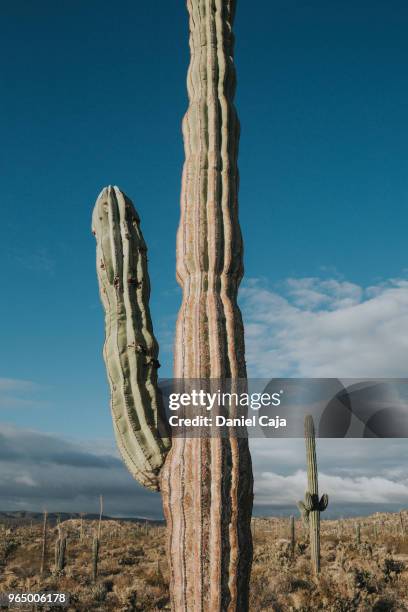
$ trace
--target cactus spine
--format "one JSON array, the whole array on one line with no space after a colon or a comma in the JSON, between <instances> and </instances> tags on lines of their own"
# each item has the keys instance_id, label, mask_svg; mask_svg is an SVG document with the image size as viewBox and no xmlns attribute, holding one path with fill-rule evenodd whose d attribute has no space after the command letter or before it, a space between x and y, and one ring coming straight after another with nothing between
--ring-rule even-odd
<instances>
[{"instance_id":1,"label":"cactus spine","mask_svg":"<svg viewBox=\"0 0 408 612\"><path fill-rule=\"evenodd\" d=\"M148 488L161 489L168 530L168 549L172 610L206 612L248 610L249 581L252 555L251 523L253 477L248 441L242 438L174 439L169 453L170 442L165 430L161 398L157 385L158 350L149 313L149 281L146 262L146 247L139 226L139 218L130 201L117 187L108 187L100 193L93 215L93 228L97 241L97 267L100 291L105 311L106 338L104 352L111 390L111 405L116 437L123 459L136 479ZM188 75L189 107L182 123L186 158L182 177L181 216L177 239L177 279L184 293L176 327L174 373L175 379L246 379L243 325L237 302L237 292L243 274L241 234L238 219L238 173L237 164L239 124L233 101L236 83L233 56L234 39L232 29L236 0L188 0L191 60Z\"/></svg>"},{"instance_id":2,"label":"cactus spine","mask_svg":"<svg viewBox=\"0 0 408 612\"><path fill-rule=\"evenodd\" d=\"M304 522L309 525L310 541L311 559L314 572L317 575L320 571L320 513L326 509L328 504L328 498L327 494L323 494L319 501L318 482L318 475L316 453L315 430L312 416L308 415L305 418L305 437L307 468L308 490L305 495L305 501L298 502L299 511L301 511Z\"/></svg>"}]
</instances>

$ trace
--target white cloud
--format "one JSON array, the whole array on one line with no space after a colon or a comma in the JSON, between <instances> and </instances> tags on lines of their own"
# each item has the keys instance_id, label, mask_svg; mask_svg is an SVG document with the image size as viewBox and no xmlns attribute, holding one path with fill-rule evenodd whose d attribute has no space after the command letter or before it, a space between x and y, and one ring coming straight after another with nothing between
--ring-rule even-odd
<instances>
[{"instance_id":1,"label":"white cloud","mask_svg":"<svg viewBox=\"0 0 408 612\"><path fill-rule=\"evenodd\" d=\"M408 505L408 480L397 482L381 477L347 477L332 475L321 472L319 476L319 491L329 494L331 506L348 503L353 504L391 504L396 503L402 505ZM299 470L287 476L271 472L261 473L255 480L255 495L256 505L261 506L266 505L270 506L291 505L297 500L303 499L306 488L307 478L305 471Z\"/></svg>"},{"instance_id":2,"label":"white cloud","mask_svg":"<svg viewBox=\"0 0 408 612\"><path fill-rule=\"evenodd\" d=\"M42 406L46 402L35 399L35 395L43 389L40 385L32 381L21 379L19 379L0 377L0 408L6 408L31 407Z\"/></svg>"},{"instance_id":3,"label":"white cloud","mask_svg":"<svg viewBox=\"0 0 408 612\"><path fill-rule=\"evenodd\" d=\"M37 486L37 482L28 474L20 474L22 475L17 475L15 479L16 484L20 484L25 485L30 487L34 487Z\"/></svg>"},{"instance_id":4,"label":"white cloud","mask_svg":"<svg viewBox=\"0 0 408 612\"><path fill-rule=\"evenodd\" d=\"M305 278L285 280L279 291L266 287L258 280L252 279L242 288L240 295L246 330L246 351L249 375L263 377L337 377L341 378L366 377L405 377L408 348L408 336L403 331L408 328L408 281L393 279L377 285L364 288L352 283L331 279Z\"/></svg>"},{"instance_id":5,"label":"white cloud","mask_svg":"<svg viewBox=\"0 0 408 612\"><path fill-rule=\"evenodd\" d=\"M31 381L19 379L5 378L0 378L0 393L4 392L17 391L27 391L37 388L37 385Z\"/></svg>"},{"instance_id":6,"label":"white cloud","mask_svg":"<svg viewBox=\"0 0 408 612\"><path fill-rule=\"evenodd\" d=\"M86 443L67 440L62 436L45 433L0 423L0 511L20 509L40 511L46 506L50 511L73 512L97 512L99 494L104 495L106 513L131 516L136 514L142 516L161 517L161 505L160 496L144 489L133 480L123 463L117 456L116 448L105 441L94 440Z\"/></svg>"},{"instance_id":7,"label":"white cloud","mask_svg":"<svg viewBox=\"0 0 408 612\"><path fill-rule=\"evenodd\" d=\"M72 512L81 511L96 512L99 494L104 494L107 514L161 517L161 496L145 490L134 481L117 455L116 447L106 441L90 440L87 444L36 431L0 424L0 510L12 510L18 508L41 511L45 505L51 511ZM408 471L405 440L356 439L317 440L320 491L330 494L329 513L349 513L367 503L371 512L377 511L379 506L399 508L408 505ZM284 507L294 514L296 501L303 498L306 489L305 456L304 439L254 439L250 441L255 479L255 508L262 512L274 514Z\"/></svg>"},{"instance_id":8,"label":"white cloud","mask_svg":"<svg viewBox=\"0 0 408 612\"><path fill-rule=\"evenodd\" d=\"M329 494L330 499L330 513L347 504L349 510L362 504L371 505L374 513L378 505L404 507L408 506L408 469L406 457L407 442L403 439L317 439L317 450L319 469L319 490ZM272 508L281 506L294 507L296 501L303 499L307 486L307 478L305 468L305 448L303 439L251 439L250 444L253 459L255 490L255 506Z\"/></svg>"}]
</instances>

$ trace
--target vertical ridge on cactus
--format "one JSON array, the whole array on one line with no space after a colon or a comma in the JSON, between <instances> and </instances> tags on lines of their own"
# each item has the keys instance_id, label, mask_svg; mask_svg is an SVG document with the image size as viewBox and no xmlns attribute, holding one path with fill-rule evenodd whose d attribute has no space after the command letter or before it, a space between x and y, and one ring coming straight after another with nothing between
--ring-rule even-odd
<instances>
[{"instance_id":1,"label":"vertical ridge on cactus","mask_svg":"<svg viewBox=\"0 0 408 612\"><path fill-rule=\"evenodd\" d=\"M158 347L153 331L149 307L150 285L147 268L146 247L140 228L140 219L131 202L119 188L110 186L102 190L96 202L92 219L92 225L97 243L97 271L101 298L105 311L105 334L104 355L111 391L111 406L116 440L123 459L132 475L143 485L153 490L159 489L158 475L170 444L166 429L161 393L157 385Z\"/></svg>"},{"instance_id":2,"label":"vertical ridge on cactus","mask_svg":"<svg viewBox=\"0 0 408 612\"><path fill-rule=\"evenodd\" d=\"M189 0L191 60L188 73L189 107L183 121L183 132L186 157L182 176L181 215L177 238L177 279L184 292L176 327L174 373L175 379L237 379L246 377L243 326L237 302L237 291L243 272L241 234L238 219L238 175L237 162L239 124L233 101L236 83L233 56L234 40L232 30L235 0ZM175 439L162 471L161 485L165 515L169 529L169 557L171 576L171 595L173 610L188 611L246 610L248 606L248 588L252 551L250 521L252 506L252 470L247 440L228 438L195 439Z\"/></svg>"}]
</instances>

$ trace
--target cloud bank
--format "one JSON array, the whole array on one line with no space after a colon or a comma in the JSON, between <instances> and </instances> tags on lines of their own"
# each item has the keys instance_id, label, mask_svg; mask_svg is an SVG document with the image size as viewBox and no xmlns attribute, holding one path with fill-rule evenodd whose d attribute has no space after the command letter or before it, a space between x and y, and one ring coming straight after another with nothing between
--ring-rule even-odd
<instances>
[{"instance_id":1,"label":"cloud bank","mask_svg":"<svg viewBox=\"0 0 408 612\"><path fill-rule=\"evenodd\" d=\"M408 326L408 281L396 279L365 288L349 282L332 279L305 278L301 279L286 279L277 290L269 288L257 279L249 280L240 292L246 335L246 351L249 375L253 377L336 377L340 378L367 377L405 377L408 348L408 336L404 331Z\"/></svg>"},{"instance_id":2,"label":"cloud bank","mask_svg":"<svg viewBox=\"0 0 408 612\"><path fill-rule=\"evenodd\" d=\"M86 444L67 440L61 436L48 434L7 425L0 424L0 510L26 510L41 511L46 507L49 511L72 512L97 512L99 495L104 495L104 505L106 514L129 516L147 516L154 518L161 517L161 508L159 496L144 489L133 480L117 454L113 441L107 444L96 440Z\"/></svg>"},{"instance_id":3,"label":"cloud bank","mask_svg":"<svg viewBox=\"0 0 408 612\"><path fill-rule=\"evenodd\" d=\"M160 496L143 489L131 478L119 457L113 443L93 441L86 444L67 440L60 436L0 424L0 510L44 510L66 512L97 512L99 495L103 493L106 513L118 516L142 516L159 519L162 515ZM394 510L408 505L408 470L405 440L318 440L321 491L329 493L331 501L330 512L348 514L363 504L367 506L366 510L373 512L384 506ZM258 514L268 514L284 509L291 513L296 512L295 502L304 496L306 485L304 446L303 439L256 440L251 440L255 480L255 509Z\"/></svg>"}]
</instances>

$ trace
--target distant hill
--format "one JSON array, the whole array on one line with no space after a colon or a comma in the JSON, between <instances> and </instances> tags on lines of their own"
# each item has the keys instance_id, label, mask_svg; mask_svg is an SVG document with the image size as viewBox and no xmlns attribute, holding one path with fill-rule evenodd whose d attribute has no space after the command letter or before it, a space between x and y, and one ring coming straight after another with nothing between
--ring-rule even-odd
<instances>
[{"instance_id":1,"label":"distant hill","mask_svg":"<svg viewBox=\"0 0 408 612\"><path fill-rule=\"evenodd\" d=\"M43 518L43 512L17 511L0 511L0 523L11 525L21 525L39 522L42 522ZM58 520L61 522L71 519L79 519L82 517L87 520L99 520L99 514L82 513L48 512L48 522L51 526L57 524ZM124 521L136 523L143 523L147 522L152 525L162 525L165 521L148 519L141 517L112 517L107 515L103 515L102 520Z\"/></svg>"}]
</instances>

